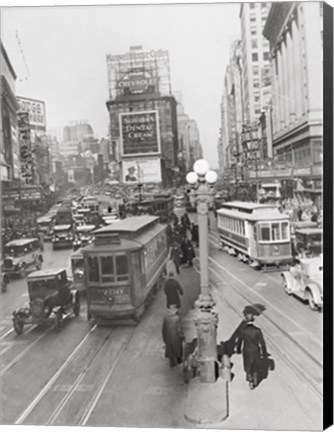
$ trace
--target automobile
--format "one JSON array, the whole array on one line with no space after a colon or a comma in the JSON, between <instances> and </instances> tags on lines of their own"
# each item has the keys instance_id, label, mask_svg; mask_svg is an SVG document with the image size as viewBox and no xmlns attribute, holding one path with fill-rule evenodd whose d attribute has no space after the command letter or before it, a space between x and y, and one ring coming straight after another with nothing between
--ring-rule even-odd
<instances>
[{"instance_id":1,"label":"automobile","mask_svg":"<svg viewBox=\"0 0 334 432\"><path fill-rule=\"evenodd\" d=\"M106 216L102 216L102 218L105 224L108 225L116 222L120 220L117 216L118 215L104 215Z\"/></svg>"},{"instance_id":2,"label":"automobile","mask_svg":"<svg viewBox=\"0 0 334 432\"><path fill-rule=\"evenodd\" d=\"M316 256L322 254L322 244L323 230L320 228L303 228L301 229L296 229L295 234L295 241L297 254L308 256Z\"/></svg>"},{"instance_id":3,"label":"automobile","mask_svg":"<svg viewBox=\"0 0 334 432\"><path fill-rule=\"evenodd\" d=\"M91 232L95 229L95 225L87 224L83 224L85 225L81 225L76 228L75 234L73 242L73 248L76 249L80 248L92 243L94 238L94 236Z\"/></svg>"},{"instance_id":4,"label":"automobile","mask_svg":"<svg viewBox=\"0 0 334 432\"><path fill-rule=\"evenodd\" d=\"M2 268L2 272L10 277L12 275L24 278L27 274L27 273L31 268L41 270L43 260L41 240L37 238L24 238L20 239L12 240L4 246L4 256Z\"/></svg>"},{"instance_id":5,"label":"automobile","mask_svg":"<svg viewBox=\"0 0 334 432\"><path fill-rule=\"evenodd\" d=\"M72 227L71 224L64 224L60 225L55 225L53 229L53 235L52 240L53 248L54 250L60 248L72 247L73 237Z\"/></svg>"},{"instance_id":6,"label":"automobile","mask_svg":"<svg viewBox=\"0 0 334 432\"><path fill-rule=\"evenodd\" d=\"M22 334L24 330L24 326L28 324L43 324L54 317L57 331L62 328L64 317L69 315L72 310L74 315L78 316L80 312L80 293L76 290L72 289L72 284L68 281L66 271L63 267L59 269L51 269L35 271L28 276L27 280L29 299L29 307L24 307L14 310L12 316L14 330L18 334Z\"/></svg>"},{"instance_id":7,"label":"automobile","mask_svg":"<svg viewBox=\"0 0 334 432\"><path fill-rule=\"evenodd\" d=\"M52 232L53 220L51 217L43 216L44 217L37 218L37 223L40 231L42 232L44 240L48 241L51 240L52 236Z\"/></svg>"},{"instance_id":8,"label":"automobile","mask_svg":"<svg viewBox=\"0 0 334 432\"><path fill-rule=\"evenodd\" d=\"M287 294L295 296L308 303L311 310L321 310L323 306L323 260L322 255L318 257L306 258L296 258L293 264L288 271L281 273L283 286Z\"/></svg>"}]
</instances>

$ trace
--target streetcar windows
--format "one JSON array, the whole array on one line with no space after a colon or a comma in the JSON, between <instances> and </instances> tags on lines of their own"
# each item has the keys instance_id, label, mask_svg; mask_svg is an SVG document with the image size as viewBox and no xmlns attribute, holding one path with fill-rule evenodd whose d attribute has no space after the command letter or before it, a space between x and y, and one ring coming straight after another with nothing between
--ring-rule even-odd
<instances>
[{"instance_id":1,"label":"streetcar windows","mask_svg":"<svg viewBox=\"0 0 334 432\"><path fill-rule=\"evenodd\" d=\"M288 240L288 222L282 222L282 240Z\"/></svg>"},{"instance_id":2,"label":"streetcar windows","mask_svg":"<svg viewBox=\"0 0 334 432\"><path fill-rule=\"evenodd\" d=\"M88 257L88 272L89 280L93 282L98 282L99 280L98 257Z\"/></svg>"},{"instance_id":3,"label":"streetcar windows","mask_svg":"<svg viewBox=\"0 0 334 432\"><path fill-rule=\"evenodd\" d=\"M113 282L114 280L114 266L113 257L111 256L103 256L105 257L100 257L101 269L101 282Z\"/></svg>"},{"instance_id":4,"label":"streetcar windows","mask_svg":"<svg viewBox=\"0 0 334 432\"><path fill-rule=\"evenodd\" d=\"M273 222L271 223L263 223L259 224L260 228L260 236L259 240L267 242L271 241L275 242L276 241L289 240L289 227L288 222Z\"/></svg>"},{"instance_id":5,"label":"streetcar windows","mask_svg":"<svg viewBox=\"0 0 334 432\"><path fill-rule=\"evenodd\" d=\"M271 226L272 240L280 240L280 224L278 223L272 223Z\"/></svg>"},{"instance_id":6,"label":"streetcar windows","mask_svg":"<svg viewBox=\"0 0 334 432\"><path fill-rule=\"evenodd\" d=\"M270 241L270 224L261 224L261 240L266 241Z\"/></svg>"},{"instance_id":7,"label":"streetcar windows","mask_svg":"<svg viewBox=\"0 0 334 432\"><path fill-rule=\"evenodd\" d=\"M129 279L128 270L128 265L127 256L125 255L119 255L121 256L116 256L116 266L117 280L120 281L127 280Z\"/></svg>"}]
</instances>

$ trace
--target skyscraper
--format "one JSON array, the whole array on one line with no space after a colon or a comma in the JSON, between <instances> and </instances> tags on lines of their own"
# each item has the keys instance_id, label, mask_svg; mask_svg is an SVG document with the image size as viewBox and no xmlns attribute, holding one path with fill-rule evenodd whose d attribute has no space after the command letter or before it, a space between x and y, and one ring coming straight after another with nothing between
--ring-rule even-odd
<instances>
[{"instance_id":1,"label":"skyscraper","mask_svg":"<svg viewBox=\"0 0 334 432\"><path fill-rule=\"evenodd\" d=\"M262 32L264 26L269 12L270 3L259 2L255 3L241 3L240 13L241 27L242 55L242 71L244 122L249 123L259 120L265 102L262 98L264 93L262 89L270 87L270 66L269 41L263 37Z\"/></svg>"}]
</instances>

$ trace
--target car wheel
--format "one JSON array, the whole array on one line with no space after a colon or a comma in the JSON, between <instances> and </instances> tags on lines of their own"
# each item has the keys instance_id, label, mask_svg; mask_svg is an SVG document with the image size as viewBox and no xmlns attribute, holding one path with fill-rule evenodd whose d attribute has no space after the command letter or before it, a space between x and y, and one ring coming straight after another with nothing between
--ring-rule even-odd
<instances>
[{"instance_id":1,"label":"car wheel","mask_svg":"<svg viewBox=\"0 0 334 432\"><path fill-rule=\"evenodd\" d=\"M79 296L77 296L75 302L73 306L73 312L75 316L78 316L80 313L80 309L81 305L80 304L80 300Z\"/></svg>"},{"instance_id":2,"label":"car wheel","mask_svg":"<svg viewBox=\"0 0 334 432\"><path fill-rule=\"evenodd\" d=\"M63 325L63 317L62 312L61 310L57 312L56 317L56 330L59 331L62 329Z\"/></svg>"},{"instance_id":3,"label":"car wheel","mask_svg":"<svg viewBox=\"0 0 334 432\"><path fill-rule=\"evenodd\" d=\"M27 271L26 264L22 264L20 271L20 274L21 278L25 278L27 273Z\"/></svg>"},{"instance_id":4,"label":"car wheel","mask_svg":"<svg viewBox=\"0 0 334 432\"><path fill-rule=\"evenodd\" d=\"M317 310L317 305L316 305L314 297L311 291L308 291L307 294L307 299L309 306L311 310Z\"/></svg>"},{"instance_id":5,"label":"car wheel","mask_svg":"<svg viewBox=\"0 0 334 432\"><path fill-rule=\"evenodd\" d=\"M14 329L17 335L19 335L23 333L24 328L24 324L20 317L15 317L13 321Z\"/></svg>"}]
</instances>

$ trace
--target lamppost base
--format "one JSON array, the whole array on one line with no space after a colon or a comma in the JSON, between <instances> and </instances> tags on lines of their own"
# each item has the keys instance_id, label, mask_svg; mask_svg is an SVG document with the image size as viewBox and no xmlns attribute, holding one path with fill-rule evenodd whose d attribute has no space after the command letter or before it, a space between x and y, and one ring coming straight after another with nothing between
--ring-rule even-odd
<instances>
[{"instance_id":1,"label":"lamppost base","mask_svg":"<svg viewBox=\"0 0 334 432\"><path fill-rule=\"evenodd\" d=\"M199 377L195 377L189 383L187 392L184 415L185 419L191 423L199 425L212 425L221 423L229 417L228 394L228 383L220 377L215 383L205 383L201 382Z\"/></svg>"}]
</instances>

